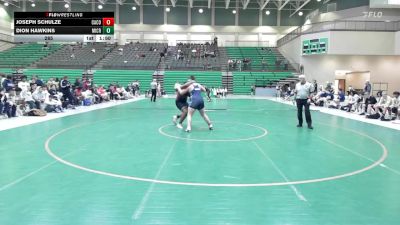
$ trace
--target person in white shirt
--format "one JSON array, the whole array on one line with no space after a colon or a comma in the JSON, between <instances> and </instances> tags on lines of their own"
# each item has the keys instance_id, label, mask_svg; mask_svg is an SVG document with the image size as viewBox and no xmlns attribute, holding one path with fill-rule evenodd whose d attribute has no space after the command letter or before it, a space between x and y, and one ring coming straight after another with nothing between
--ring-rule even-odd
<instances>
[{"instance_id":1,"label":"person in white shirt","mask_svg":"<svg viewBox=\"0 0 400 225\"><path fill-rule=\"evenodd\" d=\"M383 91L382 93L382 97L380 98L378 102L375 106L375 112L376 112L380 113L381 117L382 120L388 112L390 108L389 107L391 104L391 97L387 95L387 92Z\"/></svg>"},{"instance_id":2,"label":"person in white shirt","mask_svg":"<svg viewBox=\"0 0 400 225\"><path fill-rule=\"evenodd\" d=\"M45 111L48 112L55 112L60 113L58 112L63 112L62 103L58 97L54 95L47 95L44 104L45 102Z\"/></svg>"},{"instance_id":3,"label":"person in white shirt","mask_svg":"<svg viewBox=\"0 0 400 225\"><path fill-rule=\"evenodd\" d=\"M400 116L398 109L400 106L400 93L397 91L393 92L393 94L392 101L390 106L392 115L391 114L392 120L394 120L399 116Z\"/></svg>"},{"instance_id":4,"label":"person in white shirt","mask_svg":"<svg viewBox=\"0 0 400 225\"><path fill-rule=\"evenodd\" d=\"M300 75L299 77L300 81L296 85L294 93L295 93L295 97L297 106L298 114L297 112L298 119L298 123L297 127L302 127L303 121L302 113L303 107L304 105L305 111L305 115L307 124L309 129L313 129L312 122L312 120L310 110L311 96L314 91L313 85L310 83L306 81L305 75Z\"/></svg>"},{"instance_id":5,"label":"person in white shirt","mask_svg":"<svg viewBox=\"0 0 400 225\"><path fill-rule=\"evenodd\" d=\"M35 107L35 102L32 96L32 94L30 90L31 90L30 86L29 85L27 90L22 90L20 94L20 97L25 103L29 105L29 109L34 109Z\"/></svg>"},{"instance_id":6,"label":"person in white shirt","mask_svg":"<svg viewBox=\"0 0 400 225\"><path fill-rule=\"evenodd\" d=\"M30 88L30 83L28 82L27 81L25 76L18 84L18 87L22 90L20 91L24 91L28 90L29 86Z\"/></svg>"},{"instance_id":7,"label":"person in white shirt","mask_svg":"<svg viewBox=\"0 0 400 225\"><path fill-rule=\"evenodd\" d=\"M46 99L48 96L49 95L47 91L47 87L37 87L35 91L33 92L32 96L35 102L37 109L42 109L42 111L45 107L45 103Z\"/></svg>"},{"instance_id":8,"label":"person in white shirt","mask_svg":"<svg viewBox=\"0 0 400 225\"><path fill-rule=\"evenodd\" d=\"M347 104L344 104L341 108L342 110L346 110L347 112L351 112L352 110L356 111L358 107L358 102L360 98L357 93L353 91L349 91L349 95L347 100Z\"/></svg>"},{"instance_id":9,"label":"person in white shirt","mask_svg":"<svg viewBox=\"0 0 400 225\"><path fill-rule=\"evenodd\" d=\"M157 86L157 97L161 97L161 85L158 81Z\"/></svg>"}]
</instances>

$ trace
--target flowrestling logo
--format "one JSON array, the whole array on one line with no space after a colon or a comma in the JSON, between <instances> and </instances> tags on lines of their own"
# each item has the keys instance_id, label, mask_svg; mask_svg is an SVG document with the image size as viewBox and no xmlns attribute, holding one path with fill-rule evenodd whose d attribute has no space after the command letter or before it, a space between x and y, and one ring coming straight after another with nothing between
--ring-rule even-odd
<instances>
[{"instance_id":1,"label":"flowrestling logo","mask_svg":"<svg viewBox=\"0 0 400 225\"><path fill-rule=\"evenodd\" d=\"M364 18L382 18L383 16L383 12L370 11L368 12L363 12Z\"/></svg>"}]
</instances>

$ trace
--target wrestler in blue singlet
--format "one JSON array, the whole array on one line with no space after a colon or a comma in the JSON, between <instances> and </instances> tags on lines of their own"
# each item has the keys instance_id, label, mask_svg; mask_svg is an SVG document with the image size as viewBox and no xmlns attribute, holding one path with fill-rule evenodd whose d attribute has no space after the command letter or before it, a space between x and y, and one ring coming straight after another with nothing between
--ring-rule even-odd
<instances>
[{"instance_id":1,"label":"wrestler in blue singlet","mask_svg":"<svg viewBox=\"0 0 400 225\"><path fill-rule=\"evenodd\" d=\"M201 89L199 84L198 83L194 83L193 86L194 87L192 91L191 92L191 100L192 100L189 106L191 108L198 110L200 110L204 108L204 102L203 98L201 94Z\"/></svg>"}]
</instances>

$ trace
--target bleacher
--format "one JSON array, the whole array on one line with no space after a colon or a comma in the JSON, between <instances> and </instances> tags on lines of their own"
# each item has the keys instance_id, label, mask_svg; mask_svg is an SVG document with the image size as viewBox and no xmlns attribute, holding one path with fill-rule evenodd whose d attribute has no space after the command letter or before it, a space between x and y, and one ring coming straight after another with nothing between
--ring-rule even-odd
<instances>
[{"instance_id":1,"label":"bleacher","mask_svg":"<svg viewBox=\"0 0 400 225\"><path fill-rule=\"evenodd\" d=\"M120 46L118 46L109 54L95 66L99 69L107 69L156 69L160 61L160 52L162 52L166 46L166 44L160 43L133 43ZM156 50L150 51L150 48L155 48Z\"/></svg>"},{"instance_id":2,"label":"bleacher","mask_svg":"<svg viewBox=\"0 0 400 225\"><path fill-rule=\"evenodd\" d=\"M114 47L114 45L108 45L103 43L99 43L91 44L90 43L86 45L66 45L61 49L48 57L40 61L35 65L39 68L57 68L80 69L85 69L94 66L98 61L106 56ZM92 49L95 49L95 52L92 52Z\"/></svg>"},{"instance_id":3,"label":"bleacher","mask_svg":"<svg viewBox=\"0 0 400 225\"><path fill-rule=\"evenodd\" d=\"M181 44L181 45L170 47L166 60L166 67L171 70L220 70L221 65L218 53L211 57L211 54L215 53L217 49L214 45L207 44ZM184 57L183 59L179 59L177 55L181 53Z\"/></svg>"},{"instance_id":4,"label":"bleacher","mask_svg":"<svg viewBox=\"0 0 400 225\"><path fill-rule=\"evenodd\" d=\"M150 83L152 80L152 76L154 71L150 70L97 70L94 74L94 82L96 85L100 85L107 86L111 83L117 83L125 87L130 83L131 83L136 80L140 82L142 91L147 90L150 88Z\"/></svg>"},{"instance_id":5,"label":"bleacher","mask_svg":"<svg viewBox=\"0 0 400 225\"><path fill-rule=\"evenodd\" d=\"M192 74L196 77L197 82L210 88L213 87L220 87L222 86L221 79L221 72L217 71L166 71L164 77L164 90L165 90L167 94L171 94L175 93L174 86L175 82L177 81L182 84L186 82Z\"/></svg>"},{"instance_id":6,"label":"bleacher","mask_svg":"<svg viewBox=\"0 0 400 225\"><path fill-rule=\"evenodd\" d=\"M48 45L48 48L44 48L43 44L21 44L1 52L0 53L0 67L7 68L24 68L29 66L33 63L37 61L62 48L62 45L54 44Z\"/></svg>"},{"instance_id":7,"label":"bleacher","mask_svg":"<svg viewBox=\"0 0 400 225\"><path fill-rule=\"evenodd\" d=\"M63 69L25 69L24 71L24 75L26 75L28 79L31 79L34 75L45 81L49 80L51 78L58 78L60 79L65 76L68 76L70 82L72 83L74 82L76 78L82 78L82 76L83 70Z\"/></svg>"},{"instance_id":8,"label":"bleacher","mask_svg":"<svg viewBox=\"0 0 400 225\"><path fill-rule=\"evenodd\" d=\"M283 79L293 76L291 72L234 72L233 75L233 94L237 94L241 95L242 94L247 95L251 93L251 88L253 85L258 86L267 86L272 85L278 82Z\"/></svg>"},{"instance_id":9,"label":"bleacher","mask_svg":"<svg viewBox=\"0 0 400 225\"><path fill-rule=\"evenodd\" d=\"M274 48L249 47L226 47L226 51L229 59L235 60L239 60L243 61L244 58L251 58L251 66L248 70L255 71L259 71L263 70L268 71L280 71L284 70L284 66L282 60L280 56ZM262 61L262 57L266 61L266 65L263 69ZM277 66L277 59L279 64ZM289 70L291 69L293 68L289 68ZM243 67L243 62L242 65Z\"/></svg>"}]
</instances>

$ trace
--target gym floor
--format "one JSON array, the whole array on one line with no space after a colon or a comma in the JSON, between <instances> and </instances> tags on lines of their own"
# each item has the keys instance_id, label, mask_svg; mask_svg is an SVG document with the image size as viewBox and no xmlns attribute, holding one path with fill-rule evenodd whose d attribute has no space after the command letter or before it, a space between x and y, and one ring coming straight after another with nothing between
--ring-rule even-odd
<instances>
[{"instance_id":1,"label":"gym floor","mask_svg":"<svg viewBox=\"0 0 400 225\"><path fill-rule=\"evenodd\" d=\"M297 121L295 107L266 100L245 99L215 100L206 104L207 112L214 124L214 130L210 132L198 112L194 116L192 132L187 133L174 127L171 120L173 115L178 113L173 99L162 99L152 104L148 99L113 107L47 121L0 132L0 225L38 224L43 225L112 225L138 224L203 225L207 224L236 225L286 224L297 225L345 224L350 225L400 225L400 131L313 111L314 130L296 127Z\"/></svg>"}]
</instances>

